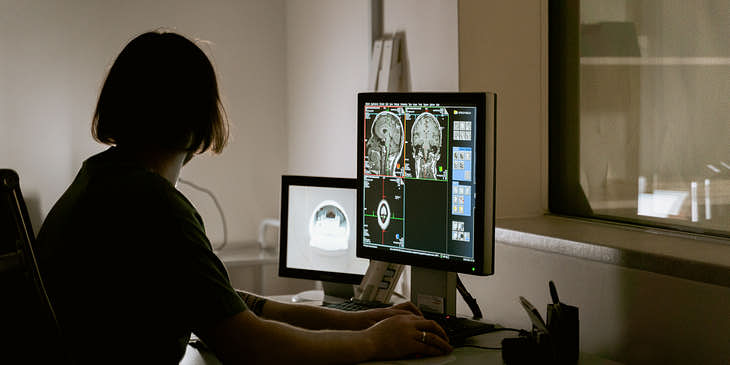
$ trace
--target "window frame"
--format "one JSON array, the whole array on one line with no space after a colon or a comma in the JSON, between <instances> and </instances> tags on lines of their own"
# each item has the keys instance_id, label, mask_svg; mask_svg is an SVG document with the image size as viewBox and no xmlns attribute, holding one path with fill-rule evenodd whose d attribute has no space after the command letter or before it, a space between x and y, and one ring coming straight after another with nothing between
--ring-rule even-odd
<instances>
[{"instance_id":1,"label":"window frame","mask_svg":"<svg viewBox=\"0 0 730 365\"><path fill-rule=\"evenodd\" d=\"M670 221L662 222L636 217L632 218L597 214L593 211L580 183L580 4L580 0L548 0L548 210L551 214L659 229L724 238L730 238L730 231L723 231L674 223Z\"/></svg>"}]
</instances>

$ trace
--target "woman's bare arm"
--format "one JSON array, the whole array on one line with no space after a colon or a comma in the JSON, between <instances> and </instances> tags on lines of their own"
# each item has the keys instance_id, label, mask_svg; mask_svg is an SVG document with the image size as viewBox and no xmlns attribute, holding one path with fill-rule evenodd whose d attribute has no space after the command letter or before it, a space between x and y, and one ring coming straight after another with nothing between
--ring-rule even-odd
<instances>
[{"instance_id":1,"label":"woman's bare arm","mask_svg":"<svg viewBox=\"0 0 730 365\"><path fill-rule=\"evenodd\" d=\"M236 291L244 300L249 308L260 317L285 323L306 329L319 330L325 329L358 330L367 328L382 320L395 315L404 314L414 314L422 317L421 312L410 302L403 303L389 308L381 308L355 312L348 312L322 307L303 304L284 303L263 298L254 294L241 291Z\"/></svg>"},{"instance_id":2,"label":"woman's bare arm","mask_svg":"<svg viewBox=\"0 0 730 365\"><path fill-rule=\"evenodd\" d=\"M450 352L451 348L445 340L446 336L442 329L433 322L414 315L397 315L381 321L365 330L356 331L328 330L315 331L300 328L276 321L262 319L250 311L245 311L222 321L198 334L224 363L300 363L339 364L354 363L379 359L395 359L418 355L423 356L443 355Z\"/></svg>"}]
</instances>

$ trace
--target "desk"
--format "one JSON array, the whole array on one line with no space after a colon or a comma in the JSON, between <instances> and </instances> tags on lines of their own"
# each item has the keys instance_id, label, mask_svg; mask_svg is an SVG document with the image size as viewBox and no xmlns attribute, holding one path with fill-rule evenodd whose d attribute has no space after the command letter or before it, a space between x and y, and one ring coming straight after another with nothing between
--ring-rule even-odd
<instances>
[{"instance_id":1,"label":"desk","mask_svg":"<svg viewBox=\"0 0 730 365\"><path fill-rule=\"evenodd\" d=\"M257 245L251 245L249 246L224 249L216 253L220 259L225 265L230 267L247 266L257 266L267 264L273 264L278 262L278 254L275 250L262 248Z\"/></svg>"},{"instance_id":2,"label":"desk","mask_svg":"<svg viewBox=\"0 0 730 365\"><path fill-rule=\"evenodd\" d=\"M383 365L387 364L412 365L444 365L448 364L479 365L502 365L503 363L501 351L476 348L472 347L457 347L451 354L444 356L405 360L367 362L368 365ZM487 347L501 347L502 338L514 337L516 333L509 331L501 331L475 336L467 340L466 344ZM192 347L188 346L185 356L179 364L190 365L216 365L221 364L214 355L206 351L201 351ZM600 358L591 354L580 353L578 365L621 365L620 363ZM278 301L290 302L292 295L268 297ZM313 301L299 304L321 305L321 302Z\"/></svg>"},{"instance_id":3,"label":"desk","mask_svg":"<svg viewBox=\"0 0 730 365\"><path fill-rule=\"evenodd\" d=\"M278 277L278 251L271 249L265 249L256 244L242 247L228 247L216 253L226 268L231 282L233 286L249 292L269 294L297 292L304 289L302 285L308 285L307 288L313 288L313 282L306 283L294 282L293 279Z\"/></svg>"},{"instance_id":4,"label":"desk","mask_svg":"<svg viewBox=\"0 0 730 365\"><path fill-rule=\"evenodd\" d=\"M448 364L479 365L503 365L501 350L491 350L468 347L458 347L450 354L445 356L405 360L401 360L370 362L364 363L370 365L384 365L388 364L411 365L444 365ZM222 363L212 354L206 351L201 351L190 346L188 346L185 356L179 364L186 365L218 365ZM470 343L477 343L482 346L493 347L499 347L502 338L513 336L513 334L506 332L497 332L474 337ZM578 365L621 365L620 363L609 360L603 359L593 355L582 353L581 352Z\"/></svg>"}]
</instances>

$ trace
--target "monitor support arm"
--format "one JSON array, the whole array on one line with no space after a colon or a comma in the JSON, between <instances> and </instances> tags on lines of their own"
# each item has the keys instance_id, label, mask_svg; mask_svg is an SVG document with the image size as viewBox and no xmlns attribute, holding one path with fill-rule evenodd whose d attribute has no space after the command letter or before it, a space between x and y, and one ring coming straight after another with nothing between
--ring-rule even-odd
<instances>
[{"instance_id":1,"label":"monitor support arm","mask_svg":"<svg viewBox=\"0 0 730 365\"><path fill-rule=\"evenodd\" d=\"M437 270L414 266L411 266L411 299L417 307L423 311L437 313L441 313L454 316L456 311L456 273L441 270Z\"/></svg>"},{"instance_id":2,"label":"monitor support arm","mask_svg":"<svg viewBox=\"0 0 730 365\"><path fill-rule=\"evenodd\" d=\"M411 299L417 307L423 311L456 316L456 293L457 289L471 310L474 319L478 319L482 318L482 313L475 299L469 293L461 280L456 273L419 267L411 267Z\"/></svg>"}]
</instances>

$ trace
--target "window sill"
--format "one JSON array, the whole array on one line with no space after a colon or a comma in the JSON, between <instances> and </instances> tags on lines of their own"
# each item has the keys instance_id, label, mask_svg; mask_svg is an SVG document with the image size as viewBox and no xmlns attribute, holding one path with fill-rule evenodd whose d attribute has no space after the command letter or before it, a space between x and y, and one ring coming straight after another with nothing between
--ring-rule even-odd
<instances>
[{"instance_id":1,"label":"window sill","mask_svg":"<svg viewBox=\"0 0 730 365\"><path fill-rule=\"evenodd\" d=\"M721 239L666 231L548 215L535 217L496 219L495 241L505 244L605 263L728 287L730 287L730 241Z\"/></svg>"}]
</instances>

